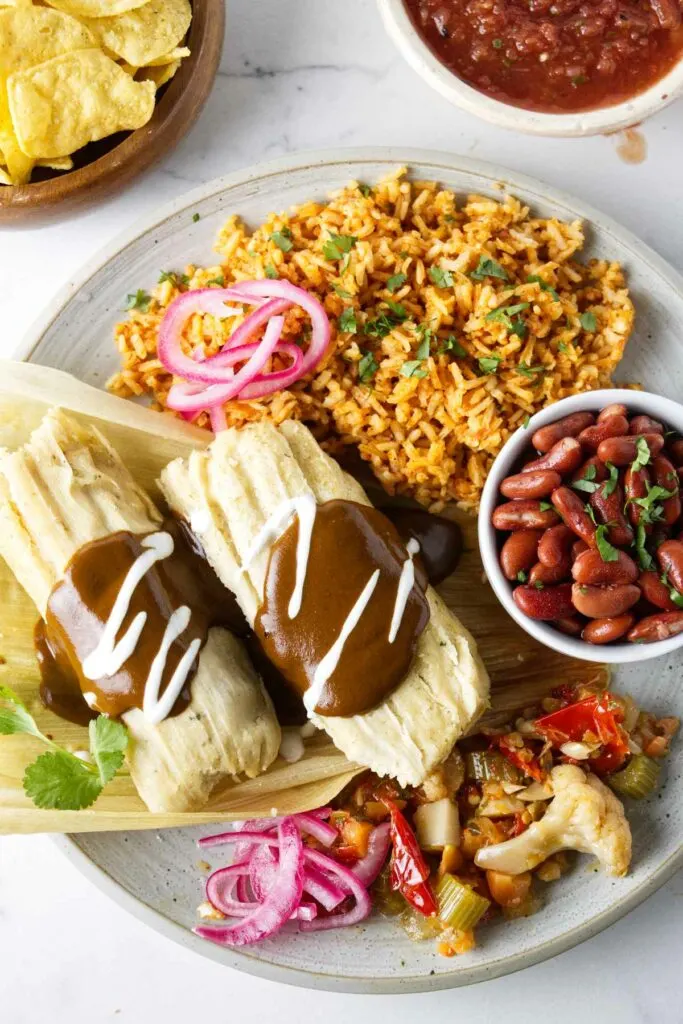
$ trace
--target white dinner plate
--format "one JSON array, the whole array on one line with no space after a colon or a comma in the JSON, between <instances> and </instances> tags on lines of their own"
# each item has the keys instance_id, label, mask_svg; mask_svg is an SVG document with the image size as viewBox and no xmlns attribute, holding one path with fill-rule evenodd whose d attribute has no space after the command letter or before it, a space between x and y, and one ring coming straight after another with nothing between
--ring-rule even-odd
<instances>
[{"instance_id":1,"label":"white dinner plate","mask_svg":"<svg viewBox=\"0 0 683 1024\"><path fill-rule=\"evenodd\" d=\"M453 987L503 975L555 955L590 937L631 910L683 864L683 744L679 741L666 765L665 784L656 799L627 808L634 835L633 867L627 879L609 879L582 856L573 872L547 888L546 906L532 918L482 927L477 950L450 960L437 955L433 941L413 944L395 922L372 918L363 927L308 935L287 934L240 952L222 949L191 934L202 885L195 839L212 828L82 835L59 840L73 862L108 895L158 931L216 961L270 979L309 987L358 992L396 993ZM532 179L462 157L417 150L374 149L324 152L284 159L214 181L171 203L128 231L93 259L49 308L31 332L21 354L24 358L64 370L100 387L118 364L111 337L128 293L155 285L161 268L182 269L187 262L213 263L212 244L223 219L234 210L254 227L269 213L312 198L320 199L352 178L372 182L399 165L408 165L416 178L439 180L460 194L475 192L500 196L499 182L543 216L585 220L589 244L581 258L594 255L619 260L625 267L637 311L636 328L618 373L619 381L640 381L648 390L680 400L683 393L683 362L680 339L683 316L683 281L663 260L618 225L587 206ZM616 671L618 687L632 692L641 705L662 714L683 715L680 655Z\"/></svg>"}]
</instances>

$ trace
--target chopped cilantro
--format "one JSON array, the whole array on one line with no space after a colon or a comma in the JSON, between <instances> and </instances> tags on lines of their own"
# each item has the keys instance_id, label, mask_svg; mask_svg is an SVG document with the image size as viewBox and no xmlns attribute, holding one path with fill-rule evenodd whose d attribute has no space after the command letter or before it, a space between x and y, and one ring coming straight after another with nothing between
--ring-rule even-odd
<instances>
[{"instance_id":1,"label":"chopped cilantro","mask_svg":"<svg viewBox=\"0 0 683 1024\"><path fill-rule=\"evenodd\" d=\"M497 308L488 313L485 319L488 321L498 322L502 323L509 332L523 338L526 335L527 329L526 325L519 315L523 311L529 307L529 302L522 302L513 305Z\"/></svg>"},{"instance_id":2,"label":"chopped cilantro","mask_svg":"<svg viewBox=\"0 0 683 1024\"><path fill-rule=\"evenodd\" d=\"M532 378L537 374L545 372L545 368L541 365L531 366L527 365L525 361L521 361L516 368L517 372L528 378Z\"/></svg>"},{"instance_id":3,"label":"chopped cilantro","mask_svg":"<svg viewBox=\"0 0 683 1024\"><path fill-rule=\"evenodd\" d=\"M265 268L265 272L266 278L271 279L278 279L278 273L275 267L271 264L267 264Z\"/></svg>"},{"instance_id":4,"label":"chopped cilantro","mask_svg":"<svg viewBox=\"0 0 683 1024\"><path fill-rule=\"evenodd\" d=\"M497 372L499 365L503 358L496 356L487 357L479 358L478 363L480 370L485 374L493 374Z\"/></svg>"},{"instance_id":5,"label":"chopped cilantro","mask_svg":"<svg viewBox=\"0 0 683 1024\"><path fill-rule=\"evenodd\" d=\"M529 414L526 414L522 422L522 425L524 429L528 428L530 422L530 418L531 418Z\"/></svg>"},{"instance_id":6,"label":"chopped cilantro","mask_svg":"<svg viewBox=\"0 0 683 1024\"><path fill-rule=\"evenodd\" d=\"M546 501L539 501L539 507L540 511L548 511L553 509L554 507L552 504Z\"/></svg>"},{"instance_id":7,"label":"chopped cilantro","mask_svg":"<svg viewBox=\"0 0 683 1024\"><path fill-rule=\"evenodd\" d=\"M200 219L200 214L196 212L195 212L192 217L192 222L197 223Z\"/></svg>"},{"instance_id":8,"label":"chopped cilantro","mask_svg":"<svg viewBox=\"0 0 683 1024\"><path fill-rule=\"evenodd\" d=\"M357 323L354 309L351 307L347 307L342 313L338 319L338 324L339 330L346 333L355 334L357 331Z\"/></svg>"},{"instance_id":9,"label":"chopped cilantro","mask_svg":"<svg viewBox=\"0 0 683 1024\"><path fill-rule=\"evenodd\" d=\"M188 275L184 274L179 274L174 271L161 271L158 283L170 282L173 286L177 288L183 285L189 284L190 279Z\"/></svg>"},{"instance_id":10,"label":"chopped cilantro","mask_svg":"<svg viewBox=\"0 0 683 1024\"><path fill-rule=\"evenodd\" d=\"M343 259L344 255L348 254L355 245L357 240L354 236L342 235L333 235L323 244L323 254L327 260L339 260Z\"/></svg>"},{"instance_id":11,"label":"chopped cilantro","mask_svg":"<svg viewBox=\"0 0 683 1024\"><path fill-rule=\"evenodd\" d=\"M479 259L479 263L475 270L470 272L470 276L475 280L483 280L487 277L495 277L504 280L509 280L509 276L506 270L494 259L481 255Z\"/></svg>"},{"instance_id":12,"label":"chopped cilantro","mask_svg":"<svg viewBox=\"0 0 683 1024\"><path fill-rule=\"evenodd\" d=\"M430 354L431 340L431 332L423 334L420 343L416 352L416 358L419 360L424 360L428 358Z\"/></svg>"},{"instance_id":13,"label":"chopped cilantro","mask_svg":"<svg viewBox=\"0 0 683 1024\"><path fill-rule=\"evenodd\" d=\"M392 294L401 288L407 280L407 275L403 273L398 273L390 277L387 282L387 290Z\"/></svg>"},{"instance_id":14,"label":"chopped cilantro","mask_svg":"<svg viewBox=\"0 0 683 1024\"><path fill-rule=\"evenodd\" d=\"M363 383L369 383L373 378L378 370L379 366L372 352L368 351L363 353L362 357L358 364L358 370L359 380Z\"/></svg>"},{"instance_id":15,"label":"chopped cilantro","mask_svg":"<svg viewBox=\"0 0 683 1024\"><path fill-rule=\"evenodd\" d=\"M351 293L346 290L342 287L336 284L332 284L333 289L337 295L343 298L352 298Z\"/></svg>"},{"instance_id":16,"label":"chopped cilantro","mask_svg":"<svg viewBox=\"0 0 683 1024\"><path fill-rule=\"evenodd\" d=\"M503 47L504 43L502 39L498 38L497 38L492 41L492 44L493 48L497 49L501 49Z\"/></svg>"},{"instance_id":17,"label":"chopped cilantro","mask_svg":"<svg viewBox=\"0 0 683 1024\"><path fill-rule=\"evenodd\" d=\"M569 350L569 348L565 342L561 341L558 344L558 350L562 353L567 353Z\"/></svg>"},{"instance_id":18,"label":"chopped cilantro","mask_svg":"<svg viewBox=\"0 0 683 1024\"><path fill-rule=\"evenodd\" d=\"M598 525L595 534L596 545L601 558L605 562L610 562L617 561L619 557L619 551L607 540L608 529L608 525Z\"/></svg>"},{"instance_id":19,"label":"chopped cilantro","mask_svg":"<svg viewBox=\"0 0 683 1024\"><path fill-rule=\"evenodd\" d=\"M400 369L400 373L402 376L409 377L424 378L427 374L427 370L422 367L422 359L416 359L404 362Z\"/></svg>"},{"instance_id":20,"label":"chopped cilantro","mask_svg":"<svg viewBox=\"0 0 683 1024\"><path fill-rule=\"evenodd\" d=\"M540 590L544 589L544 584L541 580L536 580L533 585L535 589Z\"/></svg>"},{"instance_id":21,"label":"chopped cilantro","mask_svg":"<svg viewBox=\"0 0 683 1024\"><path fill-rule=\"evenodd\" d=\"M402 322L408 318L408 314L405 308L402 304L395 302L391 300L387 300L387 304L391 311L397 322Z\"/></svg>"},{"instance_id":22,"label":"chopped cilantro","mask_svg":"<svg viewBox=\"0 0 683 1024\"><path fill-rule=\"evenodd\" d=\"M538 275L530 275L526 278L528 283L537 283L543 291L547 291L557 301L559 301L560 297L554 287L546 282Z\"/></svg>"},{"instance_id":23,"label":"chopped cilantro","mask_svg":"<svg viewBox=\"0 0 683 1024\"><path fill-rule=\"evenodd\" d=\"M440 288L450 288L453 284L453 277L450 271L438 266L432 266L429 270L429 277L436 286Z\"/></svg>"},{"instance_id":24,"label":"chopped cilantro","mask_svg":"<svg viewBox=\"0 0 683 1024\"><path fill-rule=\"evenodd\" d=\"M597 473L596 466L592 463L587 465L583 476L572 483L571 485L573 489L589 493L593 493L598 489L599 483L595 480Z\"/></svg>"},{"instance_id":25,"label":"chopped cilantro","mask_svg":"<svg viewBox=\"0 0 683 1024\"><path fill-rule=\"evenodd\" d=\"M579 319L582 329L587 332L592 333L596 331L597 327L597 318L593 312L588 311L580 314Z\"/></svg>"},{"instance_id":26,"label":"chopped cilantro","mask_svg":"<svg viewBox=\"0 0 683 1024\"><path fill-rule=\"evenodd\" d=\"M450 335L442 344L438 351L440 355L447 352L451 352L456 356L462 358L467 357L468 353L460 343L459 343L454 335Z\"/></svg>"},{"instance_id":27,"label":"chopped cilantro","mask_svg":"<svg viewBox=\"0 0 683 1024\"><path fill-rule=\"evenodd\" d=\"M602 490L602 496L606 498L610 496L616 488L619 480L619 471L613 464L608 462L606 465L609 471L609 479L604 484Z\"/></svg>"},{"instance_id":28,"label":"chopped cilantro","mask_svg":"<svg viewBox=\"0 0 683 1024\"><path fill-rule=\"evenodd\" d=\"M640 522L644 524L652 524L660 521L663 517L663 508L660 501L673 497L677 493L676 490L669 490L659 485L652 485L648 482L646 482L647 493L644 497L632 499L632 503L639 506L643 511L640 517Z\"/></svg>"},{"instance_id":29,"label":"chopped cilantro","mask_svg":"<svg viewBox=\"0 0 683 1024\"><path fill-rule=\"evenodd\" d=\"M639 436L636 443L636 458L631 464L631 468L634 472L644 467L649 464L651 456L649 446L646 440L643 436Z\"/></svg>"},{"instance_id":30,"label":"chopped cilantro","mask_svg":"<svg viewBox=\"0 0 683 1024\"><path fill-rule=\"evenodd\" d=\"M637 525L635 545L637 557L642 570L647 571L654 568L654 560L646 547L647 537L645 526L642 522Z\"/></svg>"},{"instance_id":31,"label":"chopped cilantro","mask_svg":"<svg viewBox=\"0 0 683 1024\"><path fill-rule=\"evenodd\" d=\"M271 233L270 238L281 251L288 252L293 248L292 233L288 227L283 227L281 230Z\"/></svg>"},{"instance_id":32,"label":"chopped cilantro","mask_svg":"<svg viewBox=\"0 0 683 1024\"><path fill-rule=\"evenodd\" d=\"M145 291L139 288L136 293L127 295L125 310L139 310L143 312L147 312L151 301L151 296Z\"/></svg>"},{"instance_id":33,"label":"chopped cilantro","mask_svg":"<svg viewBox=\"0 0 683 1024\"><path fill-rule=\"evenodd\" d=\"M528 577L526 572L524 570L520 570L517 574L516 578L518 582L523 584L527 582Z\"/></svg>"},{"instance_id":34,"label":"chopped cilantro","mask_svg":"<svg viewBox=\"0 0 683 1024\"><path fill-rule=\"evenodd\" d=\"M660 575L660 580L668 590L670 598L676 606L683 609L683 596L669 581L666 573L665 572Z\"/></svg>"},{"instance_id":35,"label":"chopped cilantro","mask_svg":"<svg viewBox=\"0 0 683 1024\"><path fill-rule=\"evenodd\" d=\"M370 185L363 183L359 183L358 188L361 193L364 197L369 197L373 195L373 189Z\"/></svg>"}]
</instances>

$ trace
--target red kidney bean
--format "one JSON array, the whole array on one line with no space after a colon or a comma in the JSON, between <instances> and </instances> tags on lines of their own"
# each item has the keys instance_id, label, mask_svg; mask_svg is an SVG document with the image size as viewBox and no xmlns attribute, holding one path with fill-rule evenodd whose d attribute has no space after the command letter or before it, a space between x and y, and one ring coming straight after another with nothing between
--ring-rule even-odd
<instances>
[{"instance_id":1,"label":"red kidney bean","mask_svg":"<svg viewBox=\"0 0 683 1024\"><path fill-rule=\"evenodd\" d=\"M587 544L582 540L577 540L572 544L571 555L573 561L577 559L582 552L586 551L591 550Z\"/></svg>"},{"instance_id":2,"label":"red kidney bean","mask_svg":"<svg viewBox=\"0 0 683 1024\"><path fill-rule=\"evenodd\" d=\"M648 570L640 573L638 581L643 597L652 605L664 611L674 611L679 610L678 607L671 598L668 587L662 582L658 574L653 570Z\"/></svg>"},{"instance_id":3,"label":"red kidney bean","mask_svg":"<svg viewBox=\"0 0 683 1024\"><path fill-rule=\"evenodd\" d=\"M683 438L669 442L668 446L668 450L674 463L678 467L683 466Z\"/></svg>"},{"instance_id":4,"label":"red kidney bean","mask_svg":"<svg viewBox=\"0 0 683 1024\"><path fill-rule=\"evenodd\" d=\"M676 590L683 594L683 543L679 540L667 540L659 546L656 553L661 569L666 574L669 581Z\"/></svg>"},{"instance_id":5,"label":"red kidney bean","mask_svg":"<svg viewBox=\"0 0 683 1024\"><path fill-rule=\"evenodd\" d=\"M573 616L575 610L572 603L571 594L572 587L569 583L539 589L532 586L518 586L513 592L513 598L516 604L523 613L533 619L549 621Z\"/></svg>"},{"instance_id":6,"label":"red kidney bean","mask_svg":"<svg viewBox=\"0 0 683 1024\"><path fill-rule=\"evenodd\" d=\"M601 482L607 479L608 472L605 466L597 456L593 456L585 462L579 468L571 477L571 483L574 484L578 480L590 480L593 482Z\"/></svg>"},{"instance_id":7,"label":"red kidney bean","mask_svg":"<svg viewBox=\"0 0 683 1024\"><path fill-rule=\"evenodd\" d=\"M602 484L589 497L589 503L594 510L599 521L603 524L609 524L607 536L610 543L619 547L627 546L633 542L633 532L624 515L624 491L620 484L617 484L610 494L605 496L606 484Z\"/></svg>"},{"instance_id":8,"label":"red kidney bean","mask_svg":"<svg viewBox=\"0 0 683 1024\"><path fill-rule=\"evenodd\" d=\"M637 643L647 643L665 639L683 632L683 611L663 612L644 618L633 627L626 636L629 641Z\"/></svg>"},{"instance_id":9,"label":"red kidney bean","mask_svg":"<svg viewBox=\"0 0 683 1024\"><path fill-rule=\"evenodd\" d=\"M492 518L492 523L495 528L506 531L514 531L532 529L546 529L558 522L558 516L554 509L541 509L538 501L529 501L511 501L498 506L494 511Z\"/></svg>"},{"instance_id":10,"label":"red kidney bean","mask_svg":"<svg viewBox=\"0 0 683 1024\"><path fill-rule=\"evenodd\" d=\"M595 547L595 535L596 527L585 510L583 502L575 492L564 486L554 491L551 497L552 503L566 525L582 540L590 547Z\"/></svg>"},{"instance_id":11,"label":"red kidney bean","mask_svg":"<svg viewBox=\"0 0 683 1024\"><path fill-rule=\"evenodd\" d=\"M532 568L529 575L529 584L536 585L540 583L546 586L554 585L569 580L571 569L571 562L568 556L565 561L554 567L549 567L538 561Z\"/></svg>"},{"instance_id":12,"label":"red kidney bean","mask_svg":"<svg viewBox=\"0 0 683 1024\"><path fill-rule=\"evenodd\" d=\"M644 438L648 445L651 457L660 453L664 443L663 435L650 433L641 435L610 437L600 443L597 452L599 458L605 463L609 462L618 467L627 466L635 460L637 453L637 443L640 437Z\"/></svg>"},{"instance_id":13,"label":"red kidney bean","mask_svg":"<svg viewBox=\"0 0 683 1024\"><path fill-rule=\"evenodd\" d=\"M551 569L565 562L570 552L570 548L575 536L569 528L561 523L543 532L538 547L538 560Z\"/></svg>"},{"instance_id":14,"label":"red kidney bean","mask_svg":"<svg viewBox=\"0 0 683 1024\"><path fill-rule=\"evenodd\" d=\"M596 452L601 442L607 439L624 435L628 432L628 420L623 416L617 415L606 418L595 425L587 428L579 434L578 439L582 446L589 451Z\"/></svg>"},{"instance_id":15,"label":"red kidney bean","mask_svg":"<svg viewBox=\"0 0 683 1024\"><path fill-rule=\"evenodd\" d=\"M626 552L619 550L617 560L604 562L598 550L589 549L578 556L572 566L572 575L577 583L598 586L635 583L639 574L637 565Z\"/></svg>"},{"instance_id":16,"label":"red kidney bean","mask_svg":"<svg viewBox=\"0 0 683 1024\"><path fill-rule=\"evenodd\" d=\"M566 635L576 637L580 636L583 628L583 622L578 616L572 616L552 621L554 626Z\"/></svg>"},{"instance_id":17,"label":"red kidney bean","mask_svg":"<svg viewBox=\"0 0 683 1024\"><path fill-rule=\"evenodd\" d=\"M631 523L637 527L646 511L641 506L635 503L637 499L641 499L647 495L650 475L648 470L645 466L634 471L630 465L624 474L625 494L628 503L627 510ZM652 526L646 523L646 532L651 532Z\"/></svg>"},{"instance_id":18,"label":"red kidney bean","mask_svg":"<svg viewBox=\"0 0 683 1024\"><path fill-rule=\"evenodd\" d=\"M572 587L572 601L576 610L590 618L610 618L621 615L637 602L640 597L640 590L635 584L626 584L604 587L574 583Z\"/></svg>"},{"instance_id":19,"label":"red kidney bean","mask_svg":"<svg viewBox=\"0 0 683 1024\"><path fill-rule=\"evenodd\" d=\"M551 424L536 430L531 439L533 447L542 454L550 451L556 443L566 437L576 437L583 430L595 422L595 416L589 412L578 412L567 416Z\"/></svg>"},{"instance_id":20,"label":"red kidney bean","mask_svg":"<svg viewBox=\"0 0 683 1024\"><path fill-rule=\"evenodd\" d=\"M511 499L536 499L547 497L557 487L561 485L561 475L553 470L538 470L518 474L507 477L501 484L500 489L503 495Z\"/></svg>"},{"instance_id":21,"label":"red kidney bean","mask_svg":"<svg viewBox=\"0 0 683 1024\"><path fill-rule=\"evenodd\" d=\"M554 470L563 476L575 471L582 460L583 454L581 446L578 440L572 437L566 437L556 443L545 455L524 465L522 472L526 473L538 470Z\"/></svg>"},{"instance_id":22,"label":"red kidney bean","mask_svg":"<svg viewBox=\"0 0 683 1024\"><path fill-rule=\"evenodd\" d=\"M629 433L633 435L640 435L648 433L659 433L664 434L664 426L660 423L647 415L636 415L630 422L629 429Z\"/></svg>"},{"instance_id":23,"label":"red kidney bean","mask_svg":"<svg viewBox=\"0 0 683 1024\"><path fill-rule=\"evenodd\" d=\"M526 572L536 563L538 544L542 535L540 530L522 530L511 534L505 542L500 553L500 563L504 574L508 580L516 580L520 572Z\"/></svg>"},{"instance_id":24,"label":"red kidney bean","mask_svg":"<svg viewBox=\"0 0 683 1024\"><path fill-rule=\"evenodd\" d=\"M678 475L671 461L665 456L661 454L652 459L652 473L655 483L669 491L674 491L673 496L662 501L663 521L666 525L673 525L681 516L681 505L679 479Z\"/></svg>"},{"instance_id":25,"label":"red kidney bean","mask_svg":"<svg viewBox=\"0 0 683 1024\"><path fill-rule=\"evenodd\" d=\"M598 414L597 421L602 422L606 419L615 416L622 416L626 419L628 412L626 405L616 403L607 406Z\"/></svg>"},{"instance_id":26,"label":"red kidney bean","mask_svg":"<svg viewBox=\"0 0 683 1024\"><path fill-rule=\"evenodd\" d=\"M582 639L592 644L605 644L613 642L624 636L633 626L635 619L633 614L625 613L619 616L594 619L585 626L582 632Z\"/></svg>"}]
</instances>

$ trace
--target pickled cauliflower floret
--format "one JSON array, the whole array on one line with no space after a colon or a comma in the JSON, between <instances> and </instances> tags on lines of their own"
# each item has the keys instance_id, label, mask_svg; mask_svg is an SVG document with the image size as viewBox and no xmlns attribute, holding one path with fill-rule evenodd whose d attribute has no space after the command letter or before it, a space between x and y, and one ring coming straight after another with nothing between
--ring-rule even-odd
<instances>
[{"instance_id":1,"label":"pickled cauliflower floret","mask_svg":"<svg viewBox=\"0 0 683 1024\"><path fill-rule=\"evenodd\" d=\"M611 875L620 876L627 872L631 857L631 832L621 803L614 793L595 776L573 765L559 765L552 770L551 779L554 797L543 817L518 836L502 843L484 847L478 851L474 862L482 869L517 874L533 869L556 852L569 849L595 855L605 870Z\"/></svg>"}]
</instances>

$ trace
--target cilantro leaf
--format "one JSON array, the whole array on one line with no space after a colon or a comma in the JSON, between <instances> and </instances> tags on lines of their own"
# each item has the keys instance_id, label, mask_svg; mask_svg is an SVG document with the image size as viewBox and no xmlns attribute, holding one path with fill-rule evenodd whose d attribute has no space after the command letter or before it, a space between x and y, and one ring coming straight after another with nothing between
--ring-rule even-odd
<instances>
[{"instance_id":1,"label":"cilantro leaf","mask_svg":"<svg viewBox=\"0 0 683 1024\"><path fill-rule=\"evenodd\" d=\"M145 291L139 288L134 294L127 294L125 310L139 310L143 312L147 312L151 301L151 296Z\"/></svg>"},{"instance_id":2,"label":"cilantro leaf","mask_svg":"<svg viewBox=\"0 0 683 1024\"><path fill-rule=\"evenodd\" d=\"M545 372L545 367L541 365L533 366L529 366L525 361L521 361L516 368L517 372L528 378L532 378L537 374Z\"/></svg>"},{"instance_id":3,"label":"cilantro leaf","mask_svg":"<svg viewBox=\"0 0 683 1024\"><path fill-rule=\"evenodd\" d=\"M607 540L608 529L608 525L599 525L596 529L595 538L596 542L596 546L603 562L610 562L617 561L619 557L619 551Z\"/></svg>"},{"instance_id":4,"label":"cilantro leaf","mask_svg":"<svg viewBox=\"0 0 683 1024\"><path fill-rule=\"evenodd\" d=\"M328 260L339 260L343 259L344 255L349 253L356 243L358 239L353 236L332 234L330 239L325 242L323 246L323 255Z\"/></svg>"},{"instance_id":5,"label":"cilantro leaf","mask_svg":"<svg viewBox=\"0 0 683 1024\"><path fill-rule=\"evenodd\" d=\"M180 287L180 285L185 285L189 284L190 279L188 275L184 274L179 274L174 271L166 271L162 270L158 282L160 284L168 281L175 287Z\"/></svg>"},{"instance_id":6,"label":"cilantro leaf","mask_svg":"<svg viewBox=\"0 0 683 1024\"><path fill-rule=\"evenodd\" d=\"M0 735L8 735L23 734L32 735L41 739L46 739L40 731L36 723L23 702L9 687L2 685L0 689Z\"/></svg>"},{"instance_id":7,"label":"cilantro leaf","mask_svg":"<svg viewBox=\"0 0 683 1024\"><path fill-rule=\"evenodd\" d=\"M488 313L485 321L501 322L509 332L521 337L525 337L527 330L526 325L518 314L529 307L529 302L523 302L512 305L497 308Z\"/></svg>"},{"instance_id":8,"label":"cilantro leaf","mask_svg":"<svg viewBox=\"0 0 683 1024\"><path fill-rule=\"evenodd\" d=\"M454 335L450 335L442 344L438 351L440 355L447 352L451 352L456 356L461 358L466 357L468 354L464 347L459 343Z\"/></svg>"},{"instance_id":9,"label":"cilantro leaf","mask_svg":"<svg viewBox=\"0 0 683 1024\"><path fill-rule=\"evenodd\" d=\"M25 791L37 807L44 809L78 810L91 806L101 793L102 785L99 775L94 773L86 764L73 755L64 750L59 749L44 753L26 768L23 782Z\"/></svg>"},{"instance_id":10,"label":"cilantro leaf","mask_svg":"<svg viewBox=\"0 0 683 1024\"><path fill-rule=\"evenodd\" d=\"M266 278L271 279L278 279L279 275L275 267L271 264L267 264L265 267L265 272Z\"/></svg>"},{"instance_id":11,"label":"cilantro leaf","mask_svg":"<svg viewBox=\"0 0 683 1024\"><path fill-rule=\"evenodd\" d=\"M643 436L639 436L636 443L636 458L631 464L631 468L634 472L644 467L649 464L651 458L651 454L648 443Z\"/></svg>"},{"instance_id":12,"label":"cilantro leaf","mask_svg":"<svg viewBox=\"0 0 683 1024\"><path fill-rule=\"evenodd\" d=\"M495 277L502 280L509 280L509 276L506 270L494 259L481 255L479 259L479 263L475 270L470 272L470 277L475 280L481 281L488 277Z\"/></svg>"},{"instance_id":13,"label":"cilantro leaf","mask_svg":"<svg viewBox=\"0 0 683 1024\"><path fill-rule=\"evenodd\" d=\"M348 299L352 298L352 294L342 287L336 284L332 284L332 287L336 294L340 297Z\"/></svg>"},{"instance_id":14,"label":"cilantro leaf","mask_svg":"<svg viewBox=\"0 0 683 1024\"><path fill-rule=\"evenodd\" d=\"M662 573L659 580L665 585L671 599L676 606L683 609L683 596L669 581L666 573Z\"/></svg>"},{"instance_id":15,"label":"cilantro leaf","mask_svg":"<svg viewBox=\"0 0 683 1024\"><path fill-rule=\"evenodd\" d=\"M290 251L293 247L292 234L291 230L287 227L283 227L283 228L270 234L270 238L278 248L285 253Z\"/></svg>"},{"instance_id":16,"label":"cilantro leaf","mask_svg":"<svg viewBox=\"0 0 683 1024\"><path fill-rule=\"evenodd\" d=\"M433 266L429 268L429 277L436 286L440 288L450 288L453 284L453 277L450 271L438 266Z\"/></svg>"},{"instance_id":17,"label":"cilantro leaf","mask_svg":"<svg viewBox=\"0 0 683 1024\"><path fill-rule=\"evenodd\" d=\"M567 353L569 350L569 348L565 342L561 341L558 344L558 351L562 353Z\"/></svg>"},{"instance_id":18,"label":"cilantro leaf","mask_svg":"<svg viewBox=\"0 0 683 1024\"><path fill-rule=\"evenodd\" d=\"M582 329L587 332L592 333L596 331L597 327L597 318L593 312L588 311L580 314L579 319Z\"/></svg>"},{"instance_id":19,"label":"cilantro leaf","mask_svg":"<svg viewBox=\"0 0 683 1024\"><path fill-rule=\"evenodd\" d=\"M409 377L424 378L427 374L427 370L422 367L422 360L420 359L413 360L404 362L400 369L400 373L402 376Z\"/></svg>"},{"instance_id":20,"label":"cilantro leaf","mask_svg":"<svg viewBox=\"0 0 683 1024\"><path fill-rule=\"evenodd\" d=\"M365 183L359 183L358 188L361 193L364 197L369 197L373 195L373 188L369 185Z\"/></svg>"},{"instance_id":21,"label":"cilantro leaf","mask_svg":"<svg viewBox=\"0 0 683 1024\"><path fill-rule=\"evenodd\" d=\"M636 549L636 553L641 569L646 571L654 568L654 561L646 547L647 537L645 526L642 522L637 525L635 543Z\"/></svg>"},{"instance_id":22,"label":"cilantro leaf","mask_svg":"<svg viewBox=\"0 0 683 1024\"><path fill-rule=\"evenodd\" d=\"M375 359L373 353L368 351L364 353L358 364L358 370L359 380L363 383L369 383L375 375L379 367L379 365Z\"/></svg>"},{"instance_id":23,"label":"cilantro leaf","mask_svg":"<svg viewBox=\"0 0 683 1024\"><path fill-rule=\"evenodd\" d=\"M354 307L347 307L342 313L338 319L338 326L340 331L347 333L353 334L357 333L357 324Z\"/></svg>"},{"instance_id":24,"label":"cilantro leaf","mask_svg":"<svg viewBox=\"0 0 683 1024\"><path fill-rule=\"evenodd\" d=\"M499 365L503 358L496 356L487 357L479 358L478 363L480 370L485 374L491 374L496 373Z\"/></svg>"},{"instance_id":25,"label":"cilantro leaf","mask_svg":"<svg viewBox=\"0 0 683 1024\"><path fill-rule=\"evenodd\" d=\"M539 501L539 507L540 511L546 511L553 510L554 506L550 503L546 501Z\"/></svg>"},{"instance_id":26,"label":"cilantro leaf","mask_svg":"<svg viewBox=\"0 0 683 1024\"><path fill-rule=\"evenodd\" d=\"M408 314L404 306L400 303L389 300L387 300L387 304L398 323L402 322L408 318Z\"/></svg>"},{"instance_id":27,"label":"cilantro leaf","mask_svg":"<svg viewBox=\"0 0 683 1024\"><path fill-rule=\"evenodd\" d=\"M546 282L538 275L530 275L526 278L528 283L537 283L543 291L547 291L557 301L559 301L560 297L557 291L551 285Z\"/></svg>"},{"instance_id":28,"label":"cilantro leaf","mask_svg":"<svg viewBox=\"0 0 683 1024\"><path fill-rule=\"evenodd\" d=\"M524 429L528 428L530 422L530 418L531 418L529 414L526 414L522 422L522 425Z\"/></svg>"},{"instance_id":29,"label":"cilantro leaf","mask_svg":"<svg viewBox=\"0 0 683 1024\"><path fill-rule=\"evenodd\" d=\"M429 357L430 353L431 338L429 334L425 333L423 336L416 352L416 358L421 361L423 361Z\"/></svg>"},{"instance_id":30,"label":"cilantro leaf","mask_svg":"<svg viewBox=\"0 0 683 1024\"><path fill-rule=\"evenodd\" d=\"M407 319L407 314L403 306L398 303L388 302L391 312L387 313L382 312L375 320L367 321L363 329L363 333L369 337L383 338L389 334L392 329Z\"/></svg>"},{"instance_id":31,"label":"cilantro leaf","mask_svg":"<svg viewBox=\"0 0 683 1024\"><path fill-rule=\"evenodd\" d=\"M128 742L128 734L126 728L118 721L100 715L89 723L89 732L90 750L99 774L101 787L111 780L122 766Z\"/></svg>"},{"instance_id":32,"label":"cilantro leaf","mask_svg":"<svg viewBox=\"0 0 683 1024\"><path fill-rule=\"evenodd\" d=\"M608 462L606 465L609 470L610 475L608 480L604 483L602 491L602 496L606 498L610 496L615 490L619 480L619 471L614 465Z\"/></svg>"},{"instance_id":33,"label":"cilantro leaf","mask_svg":"<svg viewBox=\"0 0 683 1024\"><path fill-rule=\"evenodd\" d=\"M518 582L523 584L527 582L528 576L524 570L520 570L517 574L516 578Z\"/></svg>"},{"instance_id":34,"label":"cilantro leaf","mask_svg":"<svg viewBox=\"0 0 683 1024\"><path fill-rule=\"evenodd\" d=\"M660 521L663 517L664 511L660 501L673 497L677 493L676 490L669 490L659 485L652 485L646 482L647 493L644 497L631 499L632 503L637 505L644 511L640 517L640 522L644 524L652 524Z\"/></svg>"},{"instance_id":35,"label":"cilantro leaf","mask_svg":"<svg viewBox=\"0 0 683 1024\"><path fill-rule=\"evenodd\" d=\"M206 282L208 287L212 285L216 285L219 287L225 287L225 278L222 274ZM266 267L266 276L268 276L268 271Z\"/></svg>"},{"instance_id":36,"label":"cilantro leaf","mask_svg":"<svg viewBox=\"0 0 683 1024\"><path fill-rule=\"evenodd\" d=\"M403 273L397 273L389 278L387 282L387 290L392 294L401 288L407 280L407 275Z\"/></svg>"},{"instance_id":37,"label":"cilantro leaf","mask_svg":"<svg viewBox=\"0 0 683 1024\"><path fill-rule=\"evenodd\" d=\"M591 463L587 465L582 477L574 481L571 485L573 489L589 493L594 493L600 485L596 480L597 471L595 464Z\"/></svg>"}]
</instances>

